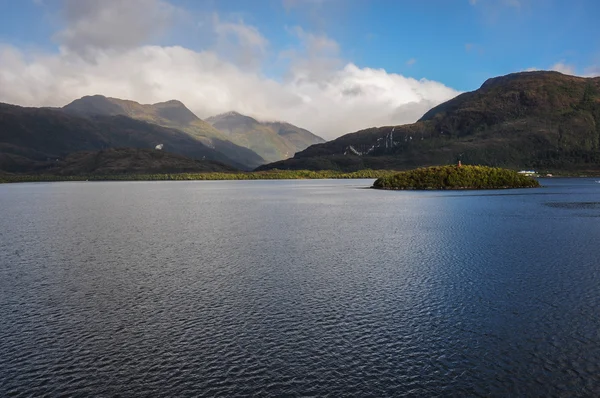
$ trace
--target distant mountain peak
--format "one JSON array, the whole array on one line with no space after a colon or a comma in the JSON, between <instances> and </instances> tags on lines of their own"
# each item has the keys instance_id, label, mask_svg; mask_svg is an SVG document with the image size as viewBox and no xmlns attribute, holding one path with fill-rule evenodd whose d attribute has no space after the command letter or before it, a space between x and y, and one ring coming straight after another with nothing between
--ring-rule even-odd
<instances>
[{"instance_id":1,"label":"distant mountain peak","mask_svg":"<svg viewBox=\"0 0 600 398\"><path fill-rule=\"evenodd\" d=\"M181 101L174 99L173 99L163 102L159 102L152 105L156 106L160 106L162 105L173 106L183 107L187 108Z\"/></svg>"},{"instance_id":2,"label":"distant mountain peak","mask_svg":"<svg viewBox=\"0 0 600 398\"><path fill-rule=\"evenodd\" d=\"M245 124L249 125L259 123L257 119L240 113L236 111L229 111L208 118L205 120L213 125L226 123Z\"/></svg>"},{"instance_id":3,"label":"distant mountain peak","mask_svg":"<svg viewBox=\"0 0 600 398\"><path fill-rule=\"evenodd\" d=\"M82 97L81 99L109 99L105 96L100 94L94 94L92 95L87 95Z\"/></svg>"},{"instance_id":4,"label":"distant mountain peak","mask_svg":"<svg viewBox=\"0 0 600 398\"><path fill-rule=\"evenodd\" d=\"M308 131L285 122L266 122L260 121L252 117L241 114L236 111L230 111L205 119L214 127L227 134L229 138L242 143L268 161L273 161L288 158L292 156L297 152L302 150L313 144L324 142L324 140Z\"/></svg>"},{"instance_id":5,"label":"distant mountain peak","mask_svg":"<svg viewBox=\"0 0 600 398\"><path fill-rule=\"evenodd\" d=\"M210 119L219 119L235 117L240 117L247 118L255 120L257 120L251 117L240 113L240 112L232 110L233 111L230 111L215 115L209 118Z\"/></svg>"},{"instance_id":6,"label":"distant mountain peak","mask_svg":"<svg viewBox=\"0 0 600 398\"><path fill-rule=\"evenodd\" d=\"M85 115L121 115L153 121L157 117L163 118L176 123L185 124L192 123L200 119L192 112L180 101L173 99L165 102L161 102L153 104L141 104L135 101L116 98L106 97L102 95L93 95L91 96L85 96L70 103L63 108L66 111L74 114ZM144 114L144 118L139 116Z\"/></svg>"}]
</instances>

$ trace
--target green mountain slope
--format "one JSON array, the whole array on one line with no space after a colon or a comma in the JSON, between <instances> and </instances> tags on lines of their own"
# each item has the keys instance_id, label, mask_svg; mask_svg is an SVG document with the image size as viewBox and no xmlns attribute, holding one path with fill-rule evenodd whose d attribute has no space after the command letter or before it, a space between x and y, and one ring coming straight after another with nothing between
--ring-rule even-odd
<instances>
[{"instance_id":1,"label":"green mountain slope","mask_svg":"<svg viewBox=\"0 0 600 398\"><path fill-rule=\"evenodd\" d=\"M62 108L67 113L79 116L89 116L102 115L107 116L124 115L134 119L143 121L161 126L180 130L207 146L212 148L222 153L227 157L248 168L253 168L265 163L264 159L249 149L233 142L223 133L199 118L182 103L175 100L154 104L140 104L134 101L106 97L99 95L86 96L74 101Z\"/></svg>"},{"instance_id":2,"label":"green mountain slope","mask_svg":"<svg viewBox=\"0 0 600 398\"><path fill-rule=\"evenodd\" d=\"M122 116L96 116L85 118L71 115L59 110L36 108L27 108L0 103L0 170L12 172L28 172L34 170L40 162L61 160L71 153L81 151L94 151L118 147L154 149L156 145L163 144L163 150L169 152L196 159L204 159L217 161L239 167L244 166L234 162L223 154L178 130L167 128Z\"/></svg>"},{"instance_id":3,"label":"green mountain slope","mask_svg":"<svg viewBox=\"0 0 600 398\"><path fill-rule=\"evenodd\" d=\"M40 164L38 171L54 175L100 175L123 174L153 174L199 172L233 172L235 169L222 163L209 160L196 160L161 150L128 148L111 148L107 150L76 152L57 162L52 162L46 165Z\"/></svg>"},{"instance_id":4,"label":"green mountain slope","mask_svg":"<svg viewBox=\"0 0 600 398\"><path fill-rule=\"evenodd\" d=\"M303 150L313 144L325 142L323 139L306 130L284 122L260 122L253 118L234 112L229 112L208 118L207 122L211 123L214 127L226 134L228 139L238 144L249 148L266 160L271 162L292 157L295 153Z\"/></svg>"},{"instance_id":5,"label":"green mountain slope","mask_svg":"<svg viewBox=\"0 0 600 398\"><path fill-rule=\"evenodd\" d=\"M261 169L330 169L353 170L364 168L380 168L399 169L453 163L460 159L465 163L511 167L525 167L572 170L579 169L600 169L600 78L584 78L564 75L557 72L540 71L517 73L490 79L476 91L465 93L432 109L414 124L373 128L345 135L327 143L314 145L299 153L292 159L263 166Z\"/></svg>"}]
</instances>

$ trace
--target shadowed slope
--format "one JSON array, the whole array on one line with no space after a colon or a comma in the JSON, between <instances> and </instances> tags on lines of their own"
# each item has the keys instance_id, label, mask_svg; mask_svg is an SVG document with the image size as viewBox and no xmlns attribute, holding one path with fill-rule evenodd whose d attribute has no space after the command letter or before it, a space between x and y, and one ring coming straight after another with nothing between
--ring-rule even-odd
<instances>
[{"instance_id":1,"label":"shadowed slope","mask_svg":"<svg viewBox=\"0 0 600 398\"><path fill-rule=\"evenodd\" d=\"M327 143L314 145L299 153L292 159L267 165L260 168L303 169L311 167L346 170L353 170L367 167L399 169L428 165L455 163L459 158L468 163L496 166L549 168L553 169L600 168L600 78L584 78L569 76L556 72L523 72L490 79L474 92L465 93L430 110L415 124L372 128L345 135Z\"/></svg>"},{"instance_id":2,"label":"shadowed slope","mask_svg":"<svg viewBox=\"0 0 600 398\"><path fill-rule=\"evenodd\" d=\"M186 134L178 130L163 127L122 116L96 116L85 118L71 115L59 110L36 108L27 108L0 103L0 169L7 171L22 172L30 171L36 162L44 162L52 159L56 160L76 151L92 151L117 147L143 148L152 149L159 144L164 144L163 150L191 158L213 160L239 167L244 167L232 161L227 157Z\"/></svg>"}]
</instances>

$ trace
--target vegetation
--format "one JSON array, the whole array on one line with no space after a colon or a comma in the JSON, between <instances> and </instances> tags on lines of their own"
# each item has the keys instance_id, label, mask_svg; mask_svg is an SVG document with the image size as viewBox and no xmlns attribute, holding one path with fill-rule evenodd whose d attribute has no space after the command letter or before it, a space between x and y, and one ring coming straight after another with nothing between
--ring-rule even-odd
<instances>
[{"instance_id":1,"label":"vegetation","mask_svg":"<svg viewBox=\"0 0 600 398\"><path fill-rule=\"evenodd\" d=\"M106 150L86 152L76 152L69 155L65 158L47 163L45 168L40 168L36 174L67 175L88 175L143 174L190 173L213 172L235 172L239 170L225 164L210 160L196 160L162 150L126 148L111 148Z\"/></svg>"},{"instance_id":2,"label":"vegetation","mask_svg":"<svg viewBox=\"0 0 600 398\"><path fill-rule=\"evenodd\" d=\"M249 180L304 179L344 179L377 178L392 174L395 171L383 170L363 170L358 172L346 173L328 170L324 171L319 171L299 170L295 171L281 170L273 170L262 172L233 172L229 173L221 172L195 173L149 174L114 174L100 175L96 174L88 175L62 175L42 174L38 175L10 174L0 174L0 183L25 182L79 181L175 181L198 180Z\"/></svg>"},{"instance_id":3,"label":"vegetation","mask_svg":"<svg viewBox=\"0 0 600 398\"><path fill-rule=\"evenodd\" d=\"M380 189L394 189L398 190L413 189L421 190L434 189L495 189L540 187L539 182L533 178L518 173L512 170L482 166L434 166L436 167L421 168L397 173L379 178L375 182L373 187Z\"/></svg>"}]
</instances>

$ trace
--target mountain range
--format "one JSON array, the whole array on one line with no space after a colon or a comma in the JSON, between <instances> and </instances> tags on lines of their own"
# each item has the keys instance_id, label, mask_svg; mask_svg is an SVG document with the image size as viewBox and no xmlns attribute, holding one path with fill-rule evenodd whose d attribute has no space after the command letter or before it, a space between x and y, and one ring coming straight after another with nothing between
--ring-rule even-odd
<instances>
[{"instance_id":1,"label":"mountain range","mask_svg":"<svg viewBox=\"0 0 600 398\"><path fill-rule=\"evenodd\" d=\"M415 167L456 163L459 159L464 163L521 168L529 167L553 170L600 170L600 77L588 78L569 76L557 72L537 71L516 73L489 79L476 91L464 93L426 112L416 123L398 126L375 127L342 136L329 142L313 145L291 158L259 167L259 169L303 169L322 170L326 169L350 171L368 168L377 169L405 169Z\"/></svg>"},{"instance_id":2,"label":"mountain range","mask_svg":"<svg viewBox=\"0 0 600 398\"><path fill-rule=\"evenodd\" d=\"M182 103L174 100L150 105L97 95L80 98L62 108L28 108L0 103L0 171L28 173L32 172L75 173L108 171L115 172L155 172L159 170L241 170L296 169L353 171L363 169L405 169L414 167L454 163L460 160L465 163L516 168L537 168L549 170L600 170L600 79L570 76L555 72L536 71L516 73L489 79L477 90L465 93L433 108L412 124L369 128L326 142L308 131L284 122L264 122L234 111L201 120ZM150 156L157 146L170 155L160 157ZM111 152L111 148L131 148Z\"/></svg>"},{"instance_id":3,"label":"mountain range","mask_svg":"<svg viewBox=\"0 0 600 398\"><path fill-rule=\"evenodd\" d=\"M273 123L284 126L282 135L274 128L266 130L267 134L257 136L250 127L245 138L243 129L235 127L236 135L221 131L199 118L180 102L175 100L149 105L140 104L132 101L95 95L76 100L62 108L28 108L0 103L0 170L11 172L27 172L45 170L50 159L61 161L74 152L105 150L109 148L127 148L152 149L161 144L164 151L195 159L217 162L235 169L249 170L268 162L249 147L260 147L270 134L287 152L280 152L281 156L269 154L269 161L278 160L292 156L295 151L304 149L313 142L324 142L320 138L307 131L286 123ZM120 152L121 156L127 152Z\"/></svg>"}]
</instances>

